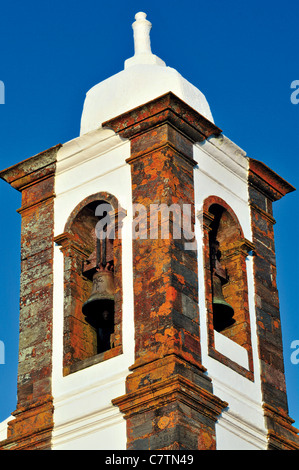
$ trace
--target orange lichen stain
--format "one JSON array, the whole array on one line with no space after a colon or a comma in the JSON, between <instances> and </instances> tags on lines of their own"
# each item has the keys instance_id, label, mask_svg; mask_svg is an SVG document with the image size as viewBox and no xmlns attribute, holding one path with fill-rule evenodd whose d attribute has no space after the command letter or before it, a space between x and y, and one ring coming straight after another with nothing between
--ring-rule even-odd
<instances>
[{"instance_id":1,"label":"orange lichen stain","mask_svg":"<svg viewBox=\"0 0 299 470\"><path fill-rule=\"evenodd\" d=\"M164 262L159 262L159 260L158 259L155 265L155 268L154 279L162 279L160 278L164 277L165 270L165 266ZM162 254L161 257L162 259Z\"/></svg>"},{"instance_id":2,"label":"orange lichen stain","mask_svg":"<svg viewBox=\"0 0 299 470\"><path fill-rule=\"evenodd\" d=\"M147 169L147 174L157 174L157 173L162 171L164 164L164 160L158 156L153 156L151 166L148 166Z\"/></svg>"},{"instance_id":3,"label":"orange lichen stain","mask_svg":"<svg viewBox=\"0 0 299 470\"><path fill-rule=\"evenodd\" d=\"M165 429L168 425L170 421L170 418L165 416L164 416L160 418L157 424L160 430L161 429Z\"/></svg>"},{"instance_id":4,"label":"orange lichen stain","mask_svg":"<svg viewBox=\"0 0 299 470\"><path fill-rule=\"evenodd\" d=\"M177 297L177 290L173 287L171 286L167 289L166 294L166 301L169 302L174 302Z\"/></svg>"},{"instance_id":5,"label":"orange lichen stain","mask_svg":"<svg viewBox=\"0 0 299 470\"><path fill-rule=\"evenodd\" d=\"M173 302L171 301L166 301L166 302L162 304L156 312L152 312L151 315L151 317L158 316L167 316L172 308Z\"/></svg>"},{"instance_id":6,"label":"orange lichen stain","mask_svg":"<svg viewBox=\"0 0 299 470\"><path fill-rule=\"evenodd\" d=\"M179 281L180 283L184 285L185 283L185 279L182 275L175 273L174 274Z\"/></svg>"},{"instance_id":7,"label":"orange lichen stain","mask_svg":"<svg viewBox=\"0 0 299 470\"><path fill-rule=\"evenodd\" d=\"M174 350L175 346L175 344L177 340L175 336L176 329L174 328L169 328L164 331L164 334L158 333L157 332L154 336L155 340L159 346L159 354L161 357L170 352Z\"/></svg>"},{"instance_id":8,"label":"orange lichen stain","mask_svg":"<svg viewBox=\"0 0 299 470\"><path fill-rule=\"evenodd\" d=\"M203 449L207 450L211 450L215 449L215 440L214 436L209 433L205 431L201 431L198 438L198 448L199 450Z\"/></svg>"},{"instance_id":9,"label":"orange lichen stain","mask_svg":"<svg viewBox=\"0 0 299 470\"><path fill-rule=\"evenodd\" d=\"M170 339L169 338L173 339L175 336L176 332L176 328L172 327L168 328L167 327L164 331L164 334L159 333L155 334L155 340L158 342L164 342Z\"/></svg>"}]
</instances>

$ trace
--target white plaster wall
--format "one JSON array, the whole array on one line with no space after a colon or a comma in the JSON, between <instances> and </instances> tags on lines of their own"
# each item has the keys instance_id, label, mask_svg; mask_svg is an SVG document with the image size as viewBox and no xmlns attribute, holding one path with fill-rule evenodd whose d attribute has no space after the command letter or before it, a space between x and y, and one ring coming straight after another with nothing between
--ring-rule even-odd
<instances>
[{"instance_id":1,"label":"white plaster wall","mask_svg":"<svg viewBox=\"0 0 299 470\"><path fill-rule=\"evenodd\" d=\"M125 379L129 372L128 368L134 361L133 289L132 251L131 234L131 185L130 166L124 162L130 153L130 143L122 139L112 131L100 129L68 142L59 150L55 186L55 236L63 233L65 224L72 210L86 197L101 191L109 192L117 198L121 206L128 211L123 223L123 264L123 354L64 377L62 373L63 347L63 256L57 245L54 250L54 306L53 329L53 381L54 415L53 448L57 450L70 449L126 449L126 424L119 410L110 403L112 399L125 393Z\"/></svg>"},{"instance_id":2,"label":"white plaster wall","mask_svg":"<svg viewBox=\"0 0 299 470\"><path fill-rule=\"evenodd\" d=\"M208 355L208 343L207 320L205 301L205 289L203 263L203 237L201 224L198 219L195 227L198 247L199 291L199 301L201 332L202 361L212 379L214 394L229 403L228 410L222 413L221 417L216 424L217 449L266 449L266 433L261 402L260 368L257 349L256 324L254 302L254 287L252 257L247 257L247 267L249 302L254 368L254 381L252 382ZM245 152L221 134L218 138L212 137L203 143L194 145L194 160L199 164L194 168L195 198L196 209L200 211L206 198L213 195L222 198L233 210L237 216L242 227L245 237L252 242L247 180L248 162ZM238 362L238 353L233 343L228 355ZM244 366L244 350L240 356L239 364ZM220 346L229 351L228 340Z\"/></svg>"},{"instance_id":3,"label":"white plaster wall","mask_svg":"<svg viewBox=\"0 0 299 470\"><path fill-rule=\"evenodd\" d=\"M16 418L12 415L10 416L0 423L0 441L7 439L7 435L8 423L14 419Z\"/></svg>"}]
</instances>

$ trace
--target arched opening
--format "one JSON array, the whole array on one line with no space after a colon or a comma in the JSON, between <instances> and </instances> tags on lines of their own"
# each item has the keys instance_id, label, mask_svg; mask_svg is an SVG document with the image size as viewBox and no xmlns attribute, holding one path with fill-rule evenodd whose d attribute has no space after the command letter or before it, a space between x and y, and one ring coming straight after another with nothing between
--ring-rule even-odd
<instances>
[{"instance_id":1,"label":"arched opening","mask_svg":"<svg viewBox=\"0 0 299 470\"><path fill-rule=\"evenodd\" d=\"M244 236L240 223L234 212L227 203L217 196L212 196L204 202L203 219L204 236L205 278L207 317L209 332L209 349L214 352L214 331L225 336L247 350L249 361L249 367L252 368L252 357L247 278L246 258L253 245Z\"/></svg>"},{"instance_id":2,"label":"arched opening","mask_svg":"<svg viewBox=\"0 0 299 470\"><path fill-rule=\"evenodd\" d=\"M114 356L121 352L122 294L121 263L121 224L119 218L121 212L114 197L105 193L99 193L86 199L73 211L68 220L63 234L54 239L60 245L64 256L64 355L63 359L64 375L87 366Z\"/></svg>"},{"instance_id":3,"label":"arched opening","mask_svg":"<svg viewBox=\"0 0 299 470\"><path fill-rule=\"evenodd\" d=\"M235 309L231 303L236 304L232 291L234 290L235 279L231 277L232 266L228 261L226 256L227 250L236 240L240 238L240 231L238 225L230 213L222 206L218 204L213 204L209 207L209 211L213 216L213 220L210 227L209 238L210 264L212 283L212 288L213 324L216 331L225 333L231 327L236 323Z\"/></svg>"}]
</instances>

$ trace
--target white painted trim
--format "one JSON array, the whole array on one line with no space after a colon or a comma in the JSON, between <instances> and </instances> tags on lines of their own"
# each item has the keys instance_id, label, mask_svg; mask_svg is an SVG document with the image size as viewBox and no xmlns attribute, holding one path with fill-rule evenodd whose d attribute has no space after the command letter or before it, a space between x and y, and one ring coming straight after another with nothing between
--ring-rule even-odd
<instances>
[{"instance_id":1,"label":"white painted trim","mask_svg":"<svg viewBox=\"0 0 299 470\"><path fill-rule=\"evenodd\" d=\"M207 368L207 373L212 381L214 394L228 403L228 409L223 412L216 425L217 448L237 448L243 449L264 448L266 444L266 432L263 413L260 377L260 364L258 354L256 327L254 282L252 256L248 256L246 260L248 287L248 298L253 359L254 381L250 380L209 355L208 336L203 257L203 233L201 220L196 219L195 232L197 242L200 325L202 360L203 365ZM216 196L224 200L232 209L238 218L246 239L252 240L251 222L248 189L248 159L245 152L226 137L222 135L218 137L212 137L206 141L194 145L194 160L198 163L194 170L195 207L201 211L205 199L210 196ZM248 368L248 359L243 351L232 345L216 333L216 347L236 362Z\"/></svg>"},{"instance_id":2,"label":"white painted trim","mask_svg":"<svg viewBox=\"0 0 299 470\"><path fill-rule=\"evenodd\" d=\"M79 138L78 137L64 144L59 150L57 156L57 165L56 176L58 176L65 171L68 171L77 166L83 163L98 157L103 154L125 144L128 140L122 138L110 129L99 128L84 135Z\"/></svg>"},{"instance_id":3,"label":"white painted trim","mask_svg":"<svg viewBox=\"0 0 299 470\"><path fill-rule=\"evenodd\" d=\"M214 331L215 349L222 354L236 363L248 370L249 368L248 353L246 349L217 331Z\"/></svg>"},{"instance_id":4,"label":"white painted trim","mask_svg":"<svg viewBox=\"0 0 299 470\"><path fill-rule=\"evenodd\" d=\"M245 448L249 450L267 450L267 435L265 431L244 420L241 416L234 413L226 411L222 413L221 418L216 424L216 444L217 450L236 450ZM232 442L231 434L235 436L234 442ZM224 429L224 433L220 432Z\"/></svg>"},{"instance_id":5,"label":"white painted trim","mask_svg":"<svg viewBox=\"0 0 299 470\"><path fill-rule=\"evenodd\" d=\"M0 441L7 439L7 429L8 423L14 419L16 418L14 416L10 416L0 423Z\"/></svg>"},{"instance_id":6,"label":"white painted trim","mask_svg":"<svg viewBox=\"0 0 299 470\"><path fill-rule=\"evenodd\" d=\"M89 438L91 434L98 434L103 431L105 432L109 427L113 427L119 425L123 425L123 418L118 409L112 406L109 406L89 415L86 415L82 418L66 422L55 426L55 433L53 434L52 445L54 449L58 449L61 447L68 448L71 442L78 441L79 450L81 447L79 442L85 437ZM117 449L120 447L118 442L113 442L112 449ZM102 447L99 444L98 448Z\"/></svg>"}]
</instances>

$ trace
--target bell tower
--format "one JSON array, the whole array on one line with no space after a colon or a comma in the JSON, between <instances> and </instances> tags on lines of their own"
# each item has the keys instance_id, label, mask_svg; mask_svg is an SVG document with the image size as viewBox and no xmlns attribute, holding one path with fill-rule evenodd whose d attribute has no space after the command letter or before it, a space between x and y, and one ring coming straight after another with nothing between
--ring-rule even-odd
<instances>
[{"instance_id":1,"label":"bell tower","mask_svg":"<svg viewBox=\"0 0 299 470\"><path fill-rule=\"evenodd\" d=\"M21 282L20 309L20 332L17 409L13 413L0 449L207 450L237 449L286 450L299 449L297 433L289 416L285 383L276 274L272 204L295 189L263 163L249 157L216 126L206 96L151 51L150 36L151 24L141 11L133 24L135 55L126 60L122 71L95 86L87 93L82 114L80 137L56 146L2 171L0 177L22 193Z\"/></svg>"}]
</instances>

